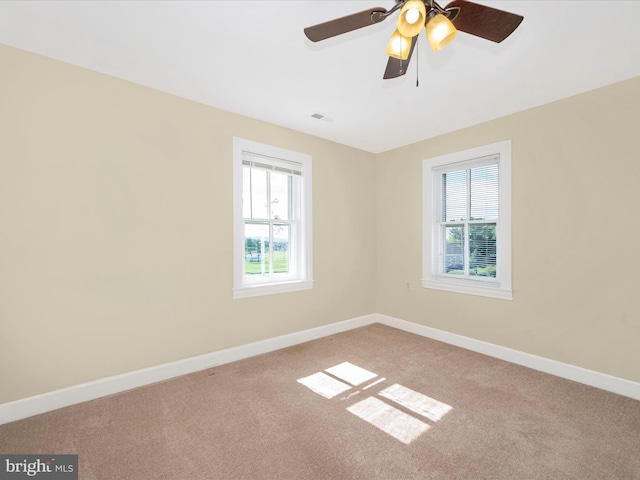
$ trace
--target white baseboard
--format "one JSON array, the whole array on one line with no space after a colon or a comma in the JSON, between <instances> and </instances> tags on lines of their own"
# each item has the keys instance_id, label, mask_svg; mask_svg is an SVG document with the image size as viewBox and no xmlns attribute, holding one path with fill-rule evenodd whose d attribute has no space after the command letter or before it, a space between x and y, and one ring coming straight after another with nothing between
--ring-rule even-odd
<instances>
[{"instance_id":1,"label":"white baseboard","mask_svg":"<svg viewBox=\"0 0 640 480\"><path fill-rule=\"evenodd\" d=\"M446 343L543 372L615 393L635 399L640 400L640 383L556 361L464 336L417 324L381 314L376 314L376 321L382 324Z\"/></svg>"},{"instance_id":2,"label":"white baseboard","mask_svg":"<svg viewBox=\"0 0 640 480\"><path fill-rule=\"evenodd\" d=\"M24 418L139 387L272 351L375 323L382 324L537 370L622 395L640 400L640 384L627 380L548 359L486 342L410 322L382 314L371 314L360 317L210 353L101 379L6 403L0 405L0 425Z\"/></svg>"},{"instance_id":3,"label":"white baseboard","mask_svg":"<svg viewBox=\"0 0 640 480\"><path fill-rule=\"evenodd\" d=\"M150 384L261 354L364 326L375 322L375 314L372 314L331 324L260 341L147 368L96 380L2 404L0 404L0 425L28 417Z\"/></svg>"}]
</instances>

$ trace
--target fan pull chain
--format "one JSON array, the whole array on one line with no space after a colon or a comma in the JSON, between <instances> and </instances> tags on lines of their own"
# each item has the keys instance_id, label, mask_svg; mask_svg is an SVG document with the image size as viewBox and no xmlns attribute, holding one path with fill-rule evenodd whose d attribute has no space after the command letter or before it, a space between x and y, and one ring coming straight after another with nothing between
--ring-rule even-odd
<instances>
[{"instance_id":1,"label":"fan pull chain","mask_svg":"<svg viewBox=\"0 0 640 480\"><path fill-rule=\"evenodd\" d=\"M419 85L419 42L420 41L416 40L416 89Z\"/></svg>"}]
</instances>

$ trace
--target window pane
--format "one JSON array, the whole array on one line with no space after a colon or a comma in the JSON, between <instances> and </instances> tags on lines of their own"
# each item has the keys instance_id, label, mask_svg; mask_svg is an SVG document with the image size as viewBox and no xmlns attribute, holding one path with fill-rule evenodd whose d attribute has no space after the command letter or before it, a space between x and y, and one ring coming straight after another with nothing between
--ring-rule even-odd
<instances>
[{"instance_id":1,"label":"window pane","mask_svg":"<svg viewBox=\"0 0 640 480\"><path fill-rule=\"evenodd\" d=\"M267 178L268 172L263 170L252 168L251 171L251 202L252 214L250 218L258 218L265 219L269 218L268 213Z\"/></svg>"},{"instance_id":2,"label":"window pane","mask_svg":"<svg viewBox=\"0 0 640 480\"><path fill-rule=\"evenodd\" d=\"M265 223L253 223L245 222L245 275L249 276L256 275L269 275L269 225Z\"/></svg>"},{"instance_id":3,"label":"window pane","mask_svg":"<svg viewBox=\"0 0 640 480\"><path fill-rule=\"evenodd\" d=\"M499 190L498 183L498 164L493 164L474 168L471 169L471 220L485 220L498 218L498 194Z\"/></svg>"},{"instance_id":4,"label":"window pane","mask_svg":"<svg viewBox=\"0 0 640 480\"><path fill-rule=\"evenodd\" d=\"M443 174L443 211L444 221L455 221L467 219L467 207L468 203L467 192L467 170L460 170L458 171L450 172Z\"/></svg>"},{"instance_id":5,"label":"window pane","mask_svg":"<svg viewBox=\"0 0 640 480\"><path fill-rule=\"evenodd\" d=\"M290 265L290 225L274 224L273 267L275 273L289 273Z\"/></svg>"},{"instance_id":6,"label":"window pane","mask_svg":"<svg viewBox=\"0 0 640 480\"><path fill-rule=\"evenodd\" d=\"M496 278L496 224L475 224L470 226L469 230L470 264L470 275Z\"/></svg>"},{"instance_id":7,"label":"window pane","mask_svg":"<svg viewBox=\"0 0 640 480\"><path fill-rule=\"evenodd\" d=\"M464 275L464 226L445 226L445 246L444 250L445 254L444 272L448 274Z\"/></svg>"},{"instance_id":8,"label":"window pane","mask_svg":"<svg viewBox=\"0 0 640 480\"><path fill-rule=\"evenodd\" d=\"M271 172L271 219L278 219L289 220L290 218L290 175L277 172Z\"/></svg>"}]
</instances>

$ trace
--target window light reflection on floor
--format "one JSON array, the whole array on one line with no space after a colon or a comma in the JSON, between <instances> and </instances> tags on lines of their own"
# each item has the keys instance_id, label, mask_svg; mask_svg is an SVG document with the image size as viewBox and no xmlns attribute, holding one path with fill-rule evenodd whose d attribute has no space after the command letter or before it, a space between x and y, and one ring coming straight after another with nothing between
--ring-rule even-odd
<instances>
[{"instance_id":1,"label":"window light reflection on floor","mask_svg":"<svg viewBox=\"0 0 640 480\"><path fill-rule=\"evenodd\" d=\"M348 362L343 362L343 363L327 369L325 371L355 386L357 386L376 377L376 374Z\"/></svg>"},{"instance_id":2,"label":"window light reflection on floor","mask_svg":"<svg viewBox=\"0 0 640 480\"><path fill-rule=\"evenodd\" d=\"M441 420L452 408L451 406L398 384L395 384L379 392L380 396L387 398L404 407L435 422Z\"/></svg>"},{"instance_id":3,"label":"window light reflection on floor","mask_svg":"<svg viewBox=\"0 0 640 480\"><path fill-rule=\"evenodd\" d=\"M323 397L330 399L343 392L350 389L350 386L322 372L318 372L310 376L298 379L297 381Z\"/></svg>"},{"instance_id":4,"label":"window light reflection on floor","mask_svg":"<svg viewBox=\"0 0 640 480\"><path fill-rule=\"evenodd\" d=\"M349 392L340 398L341 402L349 399L377 385L382 385L387 379L349 362L344 362L296 381L327 399L331 399L345 392ZM372 389L372 395L348 407L348 411L407 445L429 429L431 425L373 395ZM380 391L379 396L432 422L438 422L453 408L449 405L396 383ZM353 388L368 382L358 389Z\"/></svg>"},{"instance_id":5,"label":"window light reflection on floor","mask_svg":"<svg viewBox=\"0 0 640 480\"><path fill-rule=\"evenodd\" d=\"M347 410L376 427L404 443L408 444L430 428L428 424L374 397L369 397L347 408Z\"/></svg>"}]
</instances>

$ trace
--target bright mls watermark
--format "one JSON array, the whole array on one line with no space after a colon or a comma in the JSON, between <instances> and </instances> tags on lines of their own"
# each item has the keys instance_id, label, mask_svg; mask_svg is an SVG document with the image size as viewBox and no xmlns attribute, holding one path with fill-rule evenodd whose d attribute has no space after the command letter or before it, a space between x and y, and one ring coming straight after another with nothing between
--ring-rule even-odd
<instances>
[{"instance_id":1,"label":"bright mls watermark","mask_svg":"<svg viewBox=\"0 0 640 480\"><path fill-rule=\"evenodd\" d=\"M78 480L78 455L8 455L0 454L0 480L34 479L59 480Z\"/></svg>"}]
</instances>

